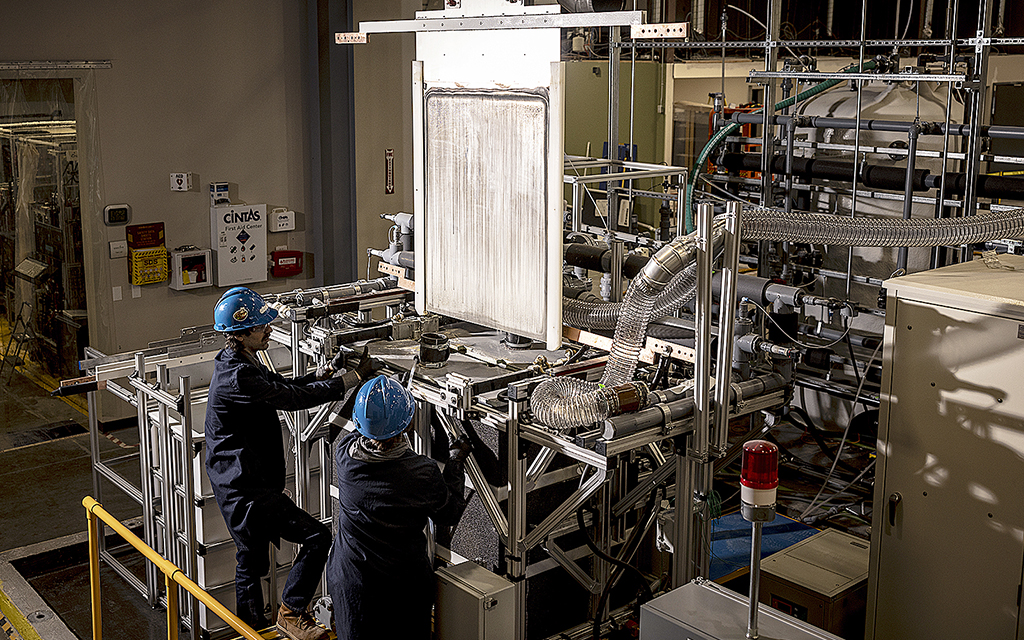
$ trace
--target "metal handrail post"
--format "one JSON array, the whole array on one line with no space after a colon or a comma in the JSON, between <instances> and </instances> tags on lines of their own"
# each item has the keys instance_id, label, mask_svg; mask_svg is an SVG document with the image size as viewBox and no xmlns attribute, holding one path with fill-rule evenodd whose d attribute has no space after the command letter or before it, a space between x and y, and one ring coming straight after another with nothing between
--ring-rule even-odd
<instances>
[{"instance_id":1,"label":"metal handrail post","mask_svg":"<svg viewBox=\"0 0 1024 640\"><path fill-rule=\"evenodd\" d=\"M741 203L729 201L726 205L726 220L724 230L725 244L722 268L722 277L719 312L719 330L716 374L714 428L715 437L712 446L715 455L721 456L726 453L728 446L729 424L729 403L732 366L732 354L736 306L735 295L739 263L739 249L741 233Z\"/></svg>"},{"instance_id":2,"label":"metal handrail post","mask_svg":"<svg viewBox=\"0 0 1024 640\"><path fill-rule=\"evenodd\" d=\"M194 597L198 599L213 613L223 620L243 637L249 640L264 640L261 636L187 576L173 563L160 556L153 548L135 535L125 526L108 512L90 496L86 496L81 502L87 511L91 524L94 518L100 519L125 541L137 550L172 581L182 587ZM90 576L93 581L93 598L94 634L97 633L96 625L99 618L99 565L98 548L90 544ZM94 635L94 640L101 640L99 635ZM90 528L95 534L96 529Z\"/></svg>"},{"instance_id":3,"label":"metal handrail post","mask_svg":"<svg viewBox=\"0 0 1024 640\"><path fill-rule=\"evenodd\" d=\"M90 585L90 594L92 613L92 640L102 640L102 608L100 602L101 593L100 588L100 550L99 546L101 537L99 520L91 511L87 510L89 561Z\"/></svg>"},{"instance_id":4,"label":"metal handrail post","mask_svg":"<svg viewBox=\"0 0 1024 640\"><path fill-rule=\"evenodd\" d=\"M169 574L165 574L165 589L167 602L166 611L166 616L168 640L178 640L179 615L178 610L178 587Z\"/></svg>"}]
</instances>

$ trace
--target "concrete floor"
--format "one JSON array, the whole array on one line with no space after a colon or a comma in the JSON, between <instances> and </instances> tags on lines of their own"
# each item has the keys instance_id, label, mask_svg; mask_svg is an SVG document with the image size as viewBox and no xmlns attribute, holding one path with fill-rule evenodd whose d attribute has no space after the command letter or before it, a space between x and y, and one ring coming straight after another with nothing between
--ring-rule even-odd
<instances>
[{"instance_id":1,"label":"concrete floor","mask_svg":"<svg viewBox=\"0 0 1024 640\"><path fill-rule=\"evenodd\" d=\"M54 382L29 363L24 373L5 367L0 378L0 531L0 596L5 596L16 610L4 612L16 634L29 640L33 632L22 627L29 620L41 638L50 639L91 638L91 613L86 542L86 516L81 499L97 493L92 474L87 415L82 411L81 400L52 398L42 385L52 387ZM104 609L104 636L110 639L164 636L163 612L151 610L142 598L106 566L101 575ZM130 428L104 434L100 439L100 457L113 463L124 475L138 479L138 431ZM100 486L104 506L121 520L130 522L142 513L138 504L104 480Z\"/></svg>"}]
</instances>

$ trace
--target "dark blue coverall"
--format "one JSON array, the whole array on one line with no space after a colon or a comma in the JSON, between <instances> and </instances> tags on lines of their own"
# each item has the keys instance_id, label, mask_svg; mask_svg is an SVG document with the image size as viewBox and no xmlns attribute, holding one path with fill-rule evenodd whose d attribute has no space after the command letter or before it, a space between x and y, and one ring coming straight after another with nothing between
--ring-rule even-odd
<instances>
[{"instance_id":1,"label":"dark blue coverall","mask_svg":"<svg viewBox=\"0 0 1024 640\"><path fill-rule=\"evenodd\" d=\"M251 626L266 625L261 579L269 570L269 542L278 546L281 538L301 545L281 596L282 602L295 612L305 611L315 592L330 546L330 531L315 518L296 506L284 493L286 472L283 441L277 410L291 411L305 409L343 398L347 390L342 376L316 382L315 373L295 379L286 378L249 359L240 350L225 348L217 354L210 389L205 423L206 445L206 466L217 501L236 546L236 615Z\"/></svg>"},{"instance_id":2,"label":"dark blue coverall","mask_svg":"<svg viewBox=\"0 0 1024 640\"><path fill-rule=\"evenodd\" d=\"M428 557L424 528L429 517L439 527L452 525L465 508L463 463L449 462L442 473L435 461L410 450L394 460L366 461L354 459L348 454L350 445L359 435L353 432L337 445L335 455L339 494L338 532L331 549L327 577L339 640L383 639L428 640L430 636L430 617L434 594L432 559Z\"/></svg>"}]
</instances>

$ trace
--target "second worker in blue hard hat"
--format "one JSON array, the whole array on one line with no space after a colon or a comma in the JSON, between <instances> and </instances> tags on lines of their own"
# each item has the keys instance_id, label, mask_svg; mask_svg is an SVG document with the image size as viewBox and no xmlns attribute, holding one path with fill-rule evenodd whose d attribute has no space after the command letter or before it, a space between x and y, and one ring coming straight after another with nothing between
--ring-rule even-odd
<instances>
[{"instance_id":1,"label":"second worker in blue hard hat","mask_svg":"<svg viewBox=\"0 0 1024 640\"><path fill-rule=\"evenodd\" d=\"M205 424L206 446L206 466L213 491L237 550L235 579L237 616L256 630L268 627L261 581L270 572L269 547L283 539L301 545L283 589L276 622L279 633L295 640L326 640L327 630L317 626L307 610L321 577L330 546L331 532L317 519L296 506L284 492L286 471L282 431L278 411L298 411L343 398L346 392L373 375L377 363L365 354L354 368L335 378L334 369L339 367L338 358L308 375L291 380L269 370L257 359L257 353L269 347L270 323L278 314L257 294L246 287L236 287L223 294L214 311L215 329L226 336L226 347L216 355L214 373L210 384Z\"/></svg>"},{"instance_id":2,"label":"second worker in blue hard hat","mask_svg":"<svg viewBox=\"0 0 1024 640\"><path fill-rule=\"evenodd\" d=\"M461 439L453 443L443 473L433 459L413 452L406 434L416 410L411 394L397 380L381 375L365 383L357 394L353 414L357 430L336 445L335 455L339 494L338 529L328 563L328 587L333 603L338 640L358 640L392 638L407 640L429 640L431 631L431 609L434 598L433 568L424 531L429 518L438 527L454 525L465 507L463 462L470 446Z\"/></svg>"}]
</instances>

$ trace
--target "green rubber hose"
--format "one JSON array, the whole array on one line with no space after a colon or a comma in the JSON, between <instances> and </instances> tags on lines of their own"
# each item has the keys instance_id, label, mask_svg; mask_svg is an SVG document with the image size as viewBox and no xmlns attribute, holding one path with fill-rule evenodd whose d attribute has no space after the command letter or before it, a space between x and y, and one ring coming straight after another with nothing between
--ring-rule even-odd
<instances>
[{"instance_id":1,"label":"green rubber hose","mask_svg":"<svg viewBox=\"0 0 1024 640\"><path fill-rule=\"evenodd\" d=\"M708 158L716 147L726 138L732 135L742 125L734 122L727 125L714 134L699 155L687 184L684 202L684 224L686 234L692 233L695 229L693 220L692 199L693 191ZM823 92L839 84L843 80L837 79L830 79L775 104L776 111L793 106L796 102L805 100ZM844 68L839 72L846 73L862 70L857 63ZM872 60L864 63L863 70L875 69L876 62ZM753 113L758 113L763 110L759 109Z\"/></svg>"}]
</instances>

